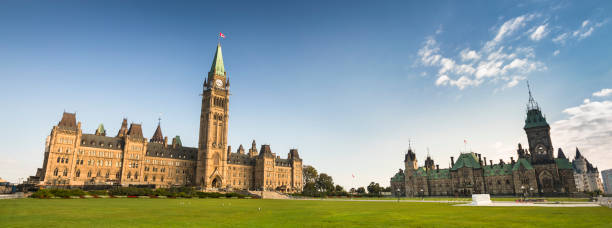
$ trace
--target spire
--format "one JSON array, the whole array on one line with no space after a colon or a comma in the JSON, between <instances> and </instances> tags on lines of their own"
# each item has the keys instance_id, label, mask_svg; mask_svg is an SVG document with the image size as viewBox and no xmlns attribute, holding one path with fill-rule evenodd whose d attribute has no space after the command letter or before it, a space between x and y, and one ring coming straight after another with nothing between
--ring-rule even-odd
<instances>
[{"instance_id":1,"label":"spire","mask_svg":"<svg viewBox=\"0 0 612 228\"><path fill-rule=\"evenodd\" d=\"M158 124L157 128L154 133L150 141L151 142L163 143L164 141L164 140L161 129L160 124L160 122L158 122Z\"/></svg>"},{"instance_id":2,"label":"spire","mask_svg":"<svg viewBox=\"0 0 612 228\"><path fill-rule=\"evenodd\" d=\"M122 137L126 135L127 135L128 129L127 122L127 118L123 118L123 120L120 128L118 132L117 137Z\"/></svg>"},{"instance_id":3,"label":"spire","mask_svg":"<svg viewBox=\"0 0 612 228\"><path fill-rule=\"evenodd\" d=\"M221 47L220 43L218 43L215 55L214 56L211 68L209 74L217 75L221 75L225 76L225 72L223 60Z\"/></svg>"},{"instance_id":4,"label":"spire","mask_svg":"<svg viewBox=\"0 0 612 228\"><path fill-rule=\"evenodd\" d=\"M539 106L533 97L532 94L529 83L529 81L527 81L527 84L529 96L529 100L527 106L528 110L540 110Z\"/></svg>"},{"instance_id":5,"label":"spire","mask_svg":"<svg viewBox=\"0 0 612 228\"><path fill-rule=\"evenodd\" d=\"M95 135L104 136L106 136L106 132L104 128L104 126L101 122L96 130Z\"/></svg>"},{"instance_id":6,"label":"spire","mask_svg":"<svg viewBox=\"0 0 612 228\"><path fill-rule=\"evenodd\" d=\"M561 148L558 149L558 153L557 157L560 158L566 159L566 157L563 152Z\"/></svg>"},{"instance_id":7,"label":"spire","mask_svg":"<svg viewBox=\"0 0 612 228\"><path fill-rule=\"evenodd\" d=\"M583 157L580 152L577 146L576 148L576 152L575 159L579 159L583 158Z\"/></svg>"}]
</instances>

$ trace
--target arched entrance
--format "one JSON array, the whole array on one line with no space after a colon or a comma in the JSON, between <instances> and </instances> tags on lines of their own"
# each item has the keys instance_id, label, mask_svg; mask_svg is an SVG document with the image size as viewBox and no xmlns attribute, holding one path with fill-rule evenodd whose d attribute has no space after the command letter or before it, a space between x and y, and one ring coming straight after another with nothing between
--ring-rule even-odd
<instances>
[{"instance_id":1,"label":"arched entrance","mask_svg":"<svg viewBox=\"0 0 612 228\"><path fill-rule=\"evenodd\" d=\"M218 176L214 178L212 182L212 187L215 188L221 188L222 184L221 180L219 176Z\"/></svg>"}]
</instances>

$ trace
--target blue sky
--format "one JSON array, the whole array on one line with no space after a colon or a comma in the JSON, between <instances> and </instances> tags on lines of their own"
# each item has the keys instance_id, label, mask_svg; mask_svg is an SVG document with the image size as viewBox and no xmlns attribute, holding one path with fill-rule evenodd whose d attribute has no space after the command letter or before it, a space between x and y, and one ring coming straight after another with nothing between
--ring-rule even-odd
<instances>
[{"instance_id":1,"label":"blue sky","mask_svg":"<svg viewBox=\"0 0 612 228\"><path fill-rule=\"evenodd\" d=\"M535 96L551 124L555 149L561 147L572 157L576 145L599 169L612 168L612 89L612 82L611 3L607 1L436 1L426 2L388 1L305 1L301 2L201 1L186 2L122 1L0 1L0 101L1 111L0 177L13 181L31 175L42 165L44 141L63 111L76 112L85 132L92 132L102 122L111 134L116 134L122 118L142 124L146 135L151 137L161 112L163 134L170 136L180 135L185 145L196 146L202 83L211 63L219 31L228 37L222 42L225 65L231 84L229 143L236 149L240 144L249 145L252 139L271 145L272 151L285 157L290 148L298 148L305 163L333 176L336 182L346 187L361 186L373 181L388 185L388 180L403 164L403 155L411 139L421 165L428 152L443 169L464 149L464 139L469 142L467 147L494 161L514 156L517 142L526 143L523 127L527 99L526 80L530 81Z\"/></svg>"}]
</instances>

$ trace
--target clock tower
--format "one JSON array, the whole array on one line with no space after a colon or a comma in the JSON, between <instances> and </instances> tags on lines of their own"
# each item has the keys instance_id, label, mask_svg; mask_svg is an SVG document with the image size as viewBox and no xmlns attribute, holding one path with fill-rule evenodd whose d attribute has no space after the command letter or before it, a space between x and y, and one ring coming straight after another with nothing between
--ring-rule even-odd
<instances>
[{"instance_id":1,"label":"clock tower","mask_svg":"<svg viewBox=\"0 0 612 228\"><path fill-rule=\"evenodd\" d=\"M529 146L529 150L533 164L541 164L554 163L553 147L550 135L550 127L542 113L540 108L533 98L528 83L529 95L529 101L527 105L527 117L526 117L524 129L527 135Z\"/></svg>"},{"instance_id":2,"label":"clock tower","mask_svg":"<svg viewBox=\"0 0 612 228\"><path fill-rule=\"evenodd\" d=\"M208 76L204 82L203 87L199 134L197 165L196 166L196 185L209 189L212 188L220 188L227 185L225 175L227 167L227 157L226 148L227 148L228 124L229 82L224 67L222 53L220 44L218 44Z\"/></svg>"}]
</instances>

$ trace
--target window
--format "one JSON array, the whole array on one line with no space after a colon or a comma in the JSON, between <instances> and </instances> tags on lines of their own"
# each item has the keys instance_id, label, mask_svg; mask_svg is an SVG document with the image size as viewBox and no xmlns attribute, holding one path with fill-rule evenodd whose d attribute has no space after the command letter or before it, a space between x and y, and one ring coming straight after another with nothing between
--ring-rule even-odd
<instances>
[{"instance_id":1,"label":"window","mask_svg":"<svg viewBox=\"0 0 612 228\"><path fill-rule=\"evenodd\" d=\"M138 179L139 175L137 171L134 176L135 179Z\"/></svg>"},{"instance_id":2,"label":"window","mask_svg":"<svg viewBox=\"0 0 612 228\"><path fill-rule=\"evenodd\" d=\"M68 169L64 169L63 174L63 176L67 176L68 171L66 170Z\"/></svg>"},{"instance_id":3,"label":"window","mask_svg":"<svg viewBox=\"0 0 612 228\"><path fill-rule=\"evenodd\" d=\"M60 157L57 158L57 163L61 162L60 161Z\"/></svg>"},{"instance_id":4,"label":"window","mask_svg":"<svg viewBox=\"0 0 612 228\"><path fill-rule=\"evenodd\" d=\"M128 172L127 178L131 178L132 175L131 172Z\"/></svg>"},{"instance_id":5,"label":"window","mask_svg":"<svg viewBox=\"0 0 612 228\"><path fill-rule=\"evenodd\" d=\"M147 181L148 180L148 176L145 175L144 177L144 181Z\"/></svg>"},{"instance_id":6,"label":"window","mask_svg":"<svg viewBox=\"0 0 612 228\"><path fill-rule=\"evenodd\" d=\"M80 170L77 170L75 175L76 177L80 177Z\"/></svg>"},{"instance_id":7,"label":"window","mask_svg":"<svg viewBox=\"0 0 612 228\"><path fill-rule=\"evenodd\" d=\"M105 175L105 178L109 178L110 174L108 171L107 171Z\"/></svg>"},{"instance_id":8,"label":"window","mask_svg":"<svg viewBox=\"0 0 612 228\"><path fill-rule=\"evenodd\" d=\"M101 176L101 172L102 171L98 170L96 176Z\"/></svg>"},{"instance_id":9,"label":"window","mask_svg":"<svg viewBox=\"0 0 612 228\"><path fill-rule=\"evenodd\" d=\"M89 172L88 170L87 177L91 177L92 174L90 170Z\"/></svg>"},{"instance_id":10,"label":"window","mask_svg":"<svg viewBox=\"0 0 612 228\"><path fill-rule=\"evenodd\" d=\"M120 173L118 171L116 174L116 178L119 179L120 177Z\"/></svg>"},{"instance_id":11,"label":"window","mask_svg":"<svg viewBox=\"0 0 612 228\"><path fill-rule=\"evenodd\" d=\"M57 176L58 174L58 169L56 168L53 173L54 176Z\"/></svg>"}]
</instances>

